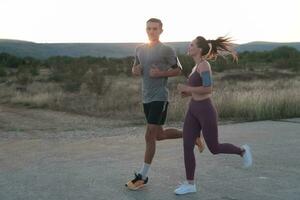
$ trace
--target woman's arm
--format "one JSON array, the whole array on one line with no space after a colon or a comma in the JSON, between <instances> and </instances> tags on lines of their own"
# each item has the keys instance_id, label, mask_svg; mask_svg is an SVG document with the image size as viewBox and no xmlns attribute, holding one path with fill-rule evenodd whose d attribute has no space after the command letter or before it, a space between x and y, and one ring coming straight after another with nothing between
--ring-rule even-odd
<instances>
[{"instance_id":1,"label":"woman's arm","mask_svg":"<svg viewBox=\"0 0 300 200\"><path fill-rule=\"evenodd\" d=\"M182 98L187 97L193 96L192 95L192 93L188 92L181 92L181 96Z\"/></svg>"},{"instance_id":2,"label":"woman's arm","mask_svg":"<svg viewBox=\"0 0 300 200\"><path fill-rule=\"evenodd\" d=\"M182 93L194 93L202 95L207 94L213 93L212 92L212 86L206 87L201 86L195 87L190 86L182 84L178 84L178 90Z\"/></svg>"},{"instance_id":3,"label":"woman's arm","mask_svg":"<svg viewBox=\"0 0 300 200\"><path fill-rule=\"evenodd\" d=\"M193 93L203 95L212 93L212 74L211 69L208 62L203 64L198 66L196 69L199 74L200 77L201 75L202 82L202 86L198 86L196 87L180 84L178 85L178 89L180 92Z\"/></svg>"},{"instance_id":4,"label":"woman's arm","mask_svg":"<svg viewBox=\"0 0 300 200\"><path fill-rule=\"evenodd\" d=\"M198 70L197 71L201 77L202 81L202 86L196 87L190 87L188 90L193 93L200 94L208 94L212 93L212 83L213 85L212 77L212 73L211 68L208 62L203 62L203 64L198 66L196 70Z\"/></svg>"}]
</instances>

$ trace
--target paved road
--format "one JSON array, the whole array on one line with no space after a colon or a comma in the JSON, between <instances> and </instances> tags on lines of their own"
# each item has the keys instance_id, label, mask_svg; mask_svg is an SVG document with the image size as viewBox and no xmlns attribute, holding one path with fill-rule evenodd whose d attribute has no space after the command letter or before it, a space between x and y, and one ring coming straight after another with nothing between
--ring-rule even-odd
<instances>
[{"instance_id":1,"label":"paved road","mask_svg":"<svg viewBox=\"0 0 300 200\"><path fill-rule=\"evenodd\" d=\"M203 154L199 154L195 149L197 162L196 173L198 193L185 196L175 196L173 191L178 182L184 180L184 171L182 147L182 140L172 140L159 142L155 159L149 174L150 178L149 185L142 190L137 192L128 191L124 186L125 182L132 177L132 173L141 166L144 148L143 127L117 127L117 134L108 135L107 131L115 132L108 127L96 129L102 137L92 137L92 129L87 129L86 133L82 130L79 134L86 134L90 137L41 137L42 133L36 134L32 137L23 137L29 135L30 129L20 129L16 135L16 130L0 129L0 140L0 200L7 200L53 200L101 199L106 200L114 199L119 200L136 200L140 199L151 200L187 199L220 200L300 200L300 119L289 119L278 121L266 121L224 125L220 125L220 141L238 144L248 143L252 147L255 163L251 169L243 170L241 158L237 156L223 155L212 156L206 148ZM7 137L10 133L14 137ZM56 132L52 134L60 134Z\"/></svg>"}]
</instances>

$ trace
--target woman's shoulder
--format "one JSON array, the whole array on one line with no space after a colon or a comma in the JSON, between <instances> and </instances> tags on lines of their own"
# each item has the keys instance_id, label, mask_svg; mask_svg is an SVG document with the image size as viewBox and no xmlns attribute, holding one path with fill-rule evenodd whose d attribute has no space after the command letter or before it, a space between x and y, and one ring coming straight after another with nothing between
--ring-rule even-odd
<instances>
[{"instance_id":1,"label":"woman's shoulder","mask_svg":"<svg viewBox=\"0 0 300 200\"><path fill-rule=\"evenodd\" d=\"M205 71L211 71L211 67L208 61L204 60L206 61L204 61L199 64L198 65L196 70L198 70L196 71L200 73L200 74Z\"/></svg>"}]
</instances>

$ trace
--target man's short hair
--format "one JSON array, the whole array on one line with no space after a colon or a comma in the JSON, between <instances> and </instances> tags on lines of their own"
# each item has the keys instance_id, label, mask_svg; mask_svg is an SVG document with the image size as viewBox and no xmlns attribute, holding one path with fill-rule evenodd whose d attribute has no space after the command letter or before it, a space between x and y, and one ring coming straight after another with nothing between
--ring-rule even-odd
<instances>
[{"instance_id":1,"label":"man's short hair","mask_svg":"<svg viewBox=\"0 0 300 200\"><path fill-rule=\"evenodd\" d=\"M163 25L163 24L160 19L156 18L150 18L147 22L147 23L150 22L159 23L159 24L162 29Z\"/></svg>"}]
</instances>

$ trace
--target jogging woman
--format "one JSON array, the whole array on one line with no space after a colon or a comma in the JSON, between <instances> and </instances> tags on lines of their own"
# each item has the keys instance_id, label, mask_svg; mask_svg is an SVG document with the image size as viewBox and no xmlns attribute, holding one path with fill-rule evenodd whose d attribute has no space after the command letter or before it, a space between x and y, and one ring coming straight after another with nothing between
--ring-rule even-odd
<instances>
[{"instance_id":1,"label":"jogging woman","mask_svg":"<svg viewBox=\"0 0 300 200\"><path fill-rule=\"evenodd\" d=\"M217 114L211 98L213 85L211 68L208 60L214 59L219 55L231 54L236 60L237 58L233 51L229 38L221 37L215 40L207 40L203 37L199 36L190 43L188 54L195 60L195 66L189 76L187 85L181 84L178 85L178 90L183 96L190 95L191 98L184 122L183 133L184 158L186 174L186 180L175 190L175 194L184 194L196 192L196 186L194 181L195 165L195 159L194 150L195 142L201 130L206 144L212 154L235 154L241 156L243 159L244 167L250 167L252 164L252 156L248 145L243 145L242 147L238 147L232 144L226 143L219 143L218 139Z\"/></svg>"}]
</instances>

